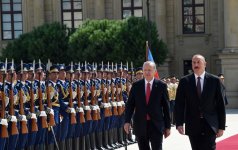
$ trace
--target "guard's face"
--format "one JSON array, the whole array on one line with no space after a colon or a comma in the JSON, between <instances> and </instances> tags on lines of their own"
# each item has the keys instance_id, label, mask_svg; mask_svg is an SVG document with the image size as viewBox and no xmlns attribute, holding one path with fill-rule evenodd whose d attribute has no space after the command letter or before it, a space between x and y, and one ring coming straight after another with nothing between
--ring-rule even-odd
<instances>
[{"instance_id":1,"label":"guard's face","mask_svg":"<svg viewBox=\"0 0 238 150\"><path fill-rule=\"evenodd\" d=\"M145 64L143 69L143 73L144 77L147 81L151 81L153 78L155 73L155 69L154 66L153 66L149 64Z\"/></svg>"},{"instance_id":2,"label":"guard's face","mask_svg":"<svg viewBox=\"0 0 238 150\"><path fill-rule=\"evenodd\" d=\"M136 77L138 80L140 79L143 79L143 73L138 73L137 72Z\"/></svg>"},{"instance_id":3,"label":"guard's face","mask_svg":"<svg viewBox=\"0 0 238 150\"><path fill-rule=\"evenodd\" d=\"M192 59L192 68L195 74L200 75L204 72L206 67L206 63L203 57L198 55L199 56L194 56Z\"/></svg>"}]
</instances>

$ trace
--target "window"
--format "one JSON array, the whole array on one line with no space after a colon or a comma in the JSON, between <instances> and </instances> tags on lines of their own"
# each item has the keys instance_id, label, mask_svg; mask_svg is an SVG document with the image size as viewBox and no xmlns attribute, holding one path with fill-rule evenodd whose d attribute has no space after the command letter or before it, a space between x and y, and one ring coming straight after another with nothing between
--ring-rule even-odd
<instances>
[{"instance_id":1,"label":"window","mask_svg":"<svg viewBox=\"0 0 238 150\"><path fill-rule=\"evenodd\" d=\"M183 0L183 32L184 34L195 33L204 33L205 31L205 13L204 0Z\"/></svg>"},{"instance_id":2,"label":"window","mask_svg":"<svg viewBox=\"0 0 238 150\"><path fill-rule=\"evenodd\" d=\"M124 19L130 17L130 16L141 17L143 16L142 11L142 0L122 0L122 18Z\"/></svg>"},{"instance_id":3,"label":"window","mask_svg":"<svg viewBox=\"0 0 238 150\"><path fill-rule=\"evenodd\" d=\"M68 27L72 29L78 28L78 26L82 24L83 17L82 14L82 0L61 0L62 4L61 7L62 5L62 20L63 24L64 24Z\"/></svg>"},{"instance_id":4,"label":"window","mask_svg":"<svg viewBox=\"0 0 238 150\"><path fill-rule=\"evenodd\" d=\"M2 34L2 39L5 40L9 40L18 38L23 32L23 27L22 10L22 0L1 0L1 18L2 30L1 28Z\"/></svg>"}]
</instances>

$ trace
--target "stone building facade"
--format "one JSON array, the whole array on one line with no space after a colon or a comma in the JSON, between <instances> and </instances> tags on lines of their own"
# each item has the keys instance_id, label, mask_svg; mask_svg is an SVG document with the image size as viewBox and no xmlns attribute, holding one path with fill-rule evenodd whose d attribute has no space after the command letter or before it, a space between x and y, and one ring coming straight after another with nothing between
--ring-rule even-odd
<instances>
[{"instance_id":1,"label":"stone building facade","mask_svg":"<svg viewBox=\"0 0 238 150\"><path fill-rule=\"evenodd\" d=\"M212 73L217 74L222 72L225 76L225 82L229 103L228 107L233 108L238 108L238 84L237 80L238 70L238 18L236 17L238 13L238 0L1 0L0 17L1 22L0 27L0 49L6 46L7 42L18 37L21 33L25 33L31 31L35 27L39 26L45 23L58 22L64 23L73 28L80 24L87 19L122 19L130 15L141 16L147 16L147 2L149 2L149 16L150 20L156 23L160 37L167 43L169 50L169 56L165 63L159 67L159 72L161 77L165 76L174 75L180 77L191 71L191 56L197 53L205 55L207 63L207 71Z\"/></svg>"}]
</instances>

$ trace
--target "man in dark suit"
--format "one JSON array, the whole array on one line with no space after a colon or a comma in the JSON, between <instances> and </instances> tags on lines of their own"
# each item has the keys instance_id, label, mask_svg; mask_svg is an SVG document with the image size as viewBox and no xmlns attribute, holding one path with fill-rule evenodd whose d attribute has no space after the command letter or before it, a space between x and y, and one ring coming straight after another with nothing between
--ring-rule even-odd
<instances>
[{"instance_id":1,"label":"man in dark suit","mask_svg":"<svg viewBox=\"0 0 238 150\"><path fill-rule=\"evenodd\" d=\"M156 69L155 62L148 61L143 64L143 69L144 79L139 80L133 84L129 96L128 101L126 104L124 129L128 134L131 127L130 122L134 112L134 131L137 138L138 144L140 150L150 150L149 142L153 150L162 150L163 133L165 138L170 135L170 127L171 129L169 110L167 85L161 81L154 78L154 76Z\"/></svg>"},{"instance_id":2,"label":"man in dark suit","mask_svg":"<svg viewBox=\"0 0 238 150\"><path fill-rule=\"evenodd\" d=\"M178 86L175 102L175 110L176 126L179 133L188 135L193 150L216 150L216 142L215 144L216 137L222 136L225 129L225 123L226 117L224 103L222 94L221 89L221 83L218 77L214 75L210 74L205 71L206 65L205 59L202 55L198 54L192 57L192 68L194 73L186 76L181 79ZM183 125L185 122L185 133Z\"/></svg>"}]
</instances>

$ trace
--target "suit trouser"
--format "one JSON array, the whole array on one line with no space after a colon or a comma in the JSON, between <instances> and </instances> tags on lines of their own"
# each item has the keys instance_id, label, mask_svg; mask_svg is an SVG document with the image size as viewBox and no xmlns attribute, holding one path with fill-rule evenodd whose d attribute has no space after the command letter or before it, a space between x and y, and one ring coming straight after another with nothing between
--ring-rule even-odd
<instances>
[{"instance_id":1,"label":"suit trouser","mask_svg":"<svg viewBox=\"0 0 238 150\"><path fill-rule=\"evenodd\" d=\"M204 118L202 118L200 119L201 123L201 134L197 135L189 135L189 139L191 144L192 150L215 150L216 148L216 144L215 139L216 141L216 135L207 122Z\"/></svg>"},{"instance_id":2,"label":"suit trouser","mask_svg":"<svg viewBox=\"0 0 238 150\"><path fill-rule=\"evenodd\" d=\"M140 150L150 150L150 144L151 142L151 146L152 150L162 150L162 144L163 138L163 134L156 129L151 121L147 121L147 128L146 126L147 134L144 136L137 136L137 140L138 144Z\"/></svg>"}]
</instances>

